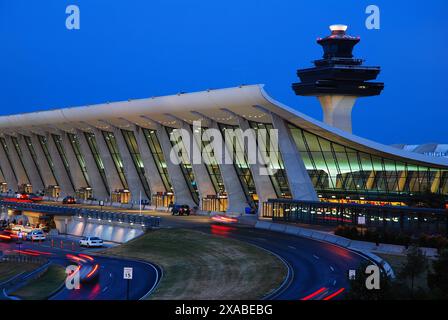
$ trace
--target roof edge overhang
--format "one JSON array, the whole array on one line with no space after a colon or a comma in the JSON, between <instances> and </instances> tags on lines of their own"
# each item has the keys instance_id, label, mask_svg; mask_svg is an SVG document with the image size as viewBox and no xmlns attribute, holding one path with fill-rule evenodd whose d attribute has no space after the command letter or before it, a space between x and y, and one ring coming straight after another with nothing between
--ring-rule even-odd
<instances>
[{"instance_id":1,"label":"roof edge overhang","mask_svg":"<svg viewBox=\"0 0 448 320\"><path fill-rule=\"evenodd\" d=\"M323 123L277 101L268 95L264 89L264 85L258 84L228 88L149 98L68 108L4 116L0 116L0 132L7 133L38 128L53 127L58 125L62 126L73 123L89 123L101 121L120 121L129 119L142 117L155 118L169 114L182 116L193 111L200 113L221 112L225 108L246 118L256 121L257 118L248 118L251 112L261 112L254 107L258 106L277 114L291 123L322 137L358 150L384 157L401 161L410 161L417 162L422 165L448 169L448 160L436 158L412 152L381 144L349 133Z\"/></svg>"}]
</instances>

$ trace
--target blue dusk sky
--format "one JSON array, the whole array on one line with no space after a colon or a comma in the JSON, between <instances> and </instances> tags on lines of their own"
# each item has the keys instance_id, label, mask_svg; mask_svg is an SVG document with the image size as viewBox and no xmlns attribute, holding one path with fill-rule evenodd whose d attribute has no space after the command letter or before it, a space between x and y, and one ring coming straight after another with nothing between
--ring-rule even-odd
<instances>
[{"instance_id":1,"label":"blue dusk sky","mask_svg":"<svg viewBox=\"0 0 448 320\"><path fill-rule=\"evenodd\" d=\"M383 68L379 80L386 83L382 96L359 99L353 111L354 134L383 143L448 143L448 80L447 1L335 0L188 0L0 0L0 38L2 42L0 53L0 114L10 114L113 101L236 86L242 84L265 84L267 92L277 100L320 120L323 114L315 97L295 97L290 84L296 81L296 69L311 66L311 61L321 56L321 48L316 43L316 39L329 34L328 25L338 23L349 24L349 34L361 37L361 43L355 48L355 56L367 59L367 65L379 65ZM381 30L368 30L365 26L365 8L372 3L381 9ZM71 4L78 5L81 12L81 30L68 30L65 26L65 8Z\"/></svg>"}]
</instances>

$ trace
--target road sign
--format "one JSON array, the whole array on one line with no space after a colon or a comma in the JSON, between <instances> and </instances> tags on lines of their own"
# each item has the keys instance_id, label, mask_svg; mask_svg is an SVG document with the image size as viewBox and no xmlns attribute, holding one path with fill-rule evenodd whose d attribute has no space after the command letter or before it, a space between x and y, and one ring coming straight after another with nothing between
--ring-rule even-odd
<instances>
[{"instance_id":1,"label":"road sign","mask_svg":"<svg viewBox=\"0 0 448 320\"><path fill-rule=\"evenodd\" d=\"M366 223L366 217L364 216L359 216L358 219L358 225L365 225Z\"/></svg>"},{"instance_id":2,"label":"road sign","mask_svg":"<svg viewBox=\"0 0 448 320\"><path fill-rule=\"evenodd\" d=\"M129 267L125 267L124 270L123 275L123 279L128 280L132 280L133 278L133 268Z\"/></svg>"},{"instance_id":3,"label":"road sign","mask_svg":"<svg viewBox=\"0 0 448 320\"><path fill-rule=\"evenodd\" d=\"M349 280L355 280L356 278L356 270L349 270Z\"/></svg>"}]
</instances>

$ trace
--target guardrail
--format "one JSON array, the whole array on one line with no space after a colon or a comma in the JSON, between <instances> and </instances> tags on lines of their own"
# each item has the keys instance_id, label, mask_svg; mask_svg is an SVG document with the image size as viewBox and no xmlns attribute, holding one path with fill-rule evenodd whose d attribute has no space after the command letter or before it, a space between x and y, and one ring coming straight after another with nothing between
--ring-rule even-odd
<instances>
[{"instance_id":1,"label":"guardrail","mask_svg":"<svg viewBox=\"0 0 448 320\"><path fill-rule=\"evenodd\" d=\"M44 258L40 257L36 257L25 255L3 255L5 256L0 256L0 263L5 262L23 263L34 264L44 264L48 262L48 260Z\"/></svg>"},{"instance_id":2,"label":"guardrail","mask_svg":"<svg viewBox=\"0 0 448 320\"><path fill-rule=\"evenodd\" d=\"M27 211L32 211L51 215L72 216L89 220L123 223L139 226L146 228L158 228L160 225L160 217L128 213L99 210L84 208L69 207L56 205L48 205L32 203L23 203L0 200L0 205L14 210Z\"/></svg>"},{"instance_id":3,"label":"guardrail","mask_svg":"<svg viewBox=\"0 0 448 320\"><path fill-rule=\"evenodd\" d=\"M140 226L148 228L157 228L160 226L160 222L161 218L152 216L135 214L116 212L105 211L97 210L81 210L75 217L82 218L88 220L94 221L115 222L127 224L132 225Z\"/></svg>"}]
</instances>

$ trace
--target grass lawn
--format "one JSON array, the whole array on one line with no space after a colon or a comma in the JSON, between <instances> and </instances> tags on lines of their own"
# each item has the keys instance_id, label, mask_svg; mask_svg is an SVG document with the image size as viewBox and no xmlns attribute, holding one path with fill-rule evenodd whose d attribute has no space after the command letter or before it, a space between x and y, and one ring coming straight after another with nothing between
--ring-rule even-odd
<instances>
[{"instance_id":1,"label":"grass lawn","mask_svg":"<svg viewBox=\"0 0 448 320\"><path fill-rule=\"evenodd\" d=\"M0 262L0 283L8 280L19 274L23 273L24 272L30 272L39 267L39 265L37 264L20 263L14 262Z\"/></svg>"},{"instance_id":2,"label":"grass lawn","mask_svg":"<svg viewBox=\"0 0 448 320\"><path fill-rule=\"evenodd\" d=\"M16 296L25 300L45 300L56 290L64 283L66 277L65 273L65 269L61 266L55 265L50 265L48 269L42 276L35 280L30 281L27 285L10 294L13 296Z\"/></svg>"},{"instance_id":3,"label":"grass lawn","mask_svg":"<svg viewBox=\"0 0 448 320\"><path fill-rule=\"evenodd\" d=\"M283 263L277 258L269 253L250 245L237 240L222 238L196 231L183 229L162 229L160 230L152 231L139 238L120 246L106 250L104 254L140 259L155 263L163 268L164 275L157 289L150 299L160 300L171 299L203 299L207 300L216 299L259 299L280 285L286 276L287 270Z\"/></svg>"}]
</instances>

